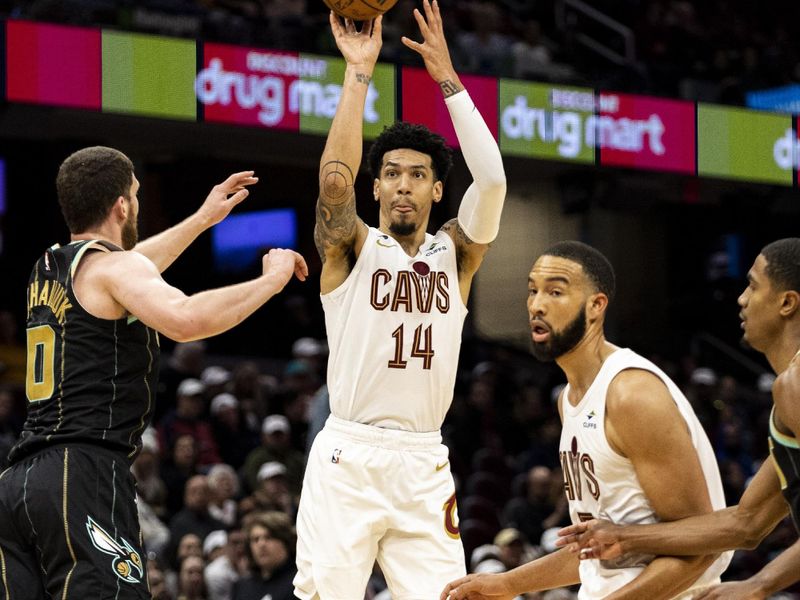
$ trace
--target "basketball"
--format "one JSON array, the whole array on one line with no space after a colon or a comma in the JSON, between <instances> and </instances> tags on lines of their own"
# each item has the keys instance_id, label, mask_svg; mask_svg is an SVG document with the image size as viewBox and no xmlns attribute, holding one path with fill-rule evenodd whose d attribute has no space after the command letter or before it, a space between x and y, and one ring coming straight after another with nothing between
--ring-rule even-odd
<instances>
[{"instance_id":1,"label":"basketball","mask_svg":"<svg viewBox=\"0 0 800 600\"><path fill-rule=\"evenodd\" d=\"M325 4L339 16L351 19L355 21L361 21L370 20L386 12L396 4L397 0L324 0Z\"/></svg>"}]
</instances>

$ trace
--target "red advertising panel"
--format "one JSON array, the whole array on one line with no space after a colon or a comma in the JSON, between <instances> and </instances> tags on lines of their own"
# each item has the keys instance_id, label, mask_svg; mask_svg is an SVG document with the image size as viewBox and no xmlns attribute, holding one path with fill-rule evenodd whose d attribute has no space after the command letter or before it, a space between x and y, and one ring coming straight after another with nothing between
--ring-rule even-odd
<instances>
[{"instance_id":1,"label":"red advertising panel","mask_svg":"<svg viewBox=\"0 0 800 600\"><path fill-rule=\"evenodd\" d=\"M595 143L598 149L601 165L649 169L694 174L696 162L696 124L694 103L633 95L602 92L598 95L598 115L594 126Z\"/></svg>"},{"instance_id":2,"label":"red advertising panel","mask_svg":"<svg viewBox=\"0 0 800 600\"><path fill-rule=\"evenodd\" d=\"M101 102L101 30L21 21L8 21L6 34L7 76L7 99L11 101L92 109L99 110Z\"/></svg>"},{"instance_id":3,"label":"red advertising panel","mask_svg":"<svg viewBox=\"0 0 800 600\"><path fill-rule=\"evenodd\" d=\"M299 130L299 112L290 110L290 96L293 83L299 80L302 66L298 53L293 53L207 43L203 52L203 68L197 76L195 87L198 100L204 107L204 120L210 122L228 123L294 130Z\"/></svg>"},{"instance_id":4,"label":"red advertising panel","mask_svg":"<svg viewBox=\"0 0 800 600\"><path fill-rule=\"evenodd\" d=\"M444 137L451 146L455 147L459 146L440 88L430 77L425 69L404 67L402 71L402 120L408 122L422 124ZM498 79L489 77L458 75L487 124L496 140L498 136Z\"/></svg>"}]
</instances>

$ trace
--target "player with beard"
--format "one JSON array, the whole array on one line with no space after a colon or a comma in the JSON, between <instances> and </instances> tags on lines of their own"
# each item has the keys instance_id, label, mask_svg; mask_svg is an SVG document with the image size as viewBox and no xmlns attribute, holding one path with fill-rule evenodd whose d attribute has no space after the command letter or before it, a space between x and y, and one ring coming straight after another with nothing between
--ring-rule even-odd
<instances>
[{"instance_id":1,"label":"player with beard","mask_svg":"<svg viewBox=\"0 0 800 600\"><path fill-rule=\"evenodd\" d=\"M427 233L432 203L441 201L452 155L441 137L420 126L400 122L385 130L372 144L368 161L373 180L372 193L379 206L378 228L368 226L357 216L354 183L361 162L364 104L381 45L381 17L360 29L331 15L332 32L346 62L342 94L321 160L315 239L322 260L321 291L330 350L328 376L331 416L313 442L305 475L297 522L298 542L295 593L301 600L362 598L377 558L393 598L425 600L436 597L446 582L465 573L464 555L457 525L454 483L448 465L448 450L441 442L440 428L452 400L464 317L472 279L498 229L506 186L499 148L452 66L437 2L413 11L424 41L420 44L404 37L404 43L422 56L429 74L440 87L474 183L464 193L457 218L447 222L434 236Z\"/></svg>"},{"instance_id":2,"label":"player with beard","mask_svg":"<svg viewBox=\"0 0 800 600\"><path fill-rule=\"evenodd\" d=\"M75 152L62 163L57 178L58 199L72 239L67 246L54 245L45 251L34 266L27 292L27 381L28 413L21 438L10 454L11 467L0 475L0 597L18 600L40 598L150 599L130 466L141 447L142 432L149 424L154 405L159 349L159 332L179 342L213 336L238 324L287 284L293 274L304 280L308 272L303 257L289 250L273 250L263 258L263 275L250 281L188 296L165 282L160 275L200 233L224 219L248 194L246 187L258 182L251 171L234 174L214 188L196 213L161 234L137 244L138 184L131 161L118 150L94 146Z\"/></svg>"},{"instance_id":3,"label":"player with beard","mask_svg":"<svg viewBox=\"0 0 800 600\"><path fill-rule=\"evenodd\" d=\"M534 355L540 360L555 360L568 380L557 402L563 426L560 444L560 455L572 523L600 517L619 523L649 523L679 519L725 507L723 489L713 450L686 398L669 378L652 363L628 349L617 347L605 339L604 316L615 292L615 276L609 261L597 250L581 242L567 241L553 245L537 259L529 275L527 304ZM694 589L717 581L730 559L730 555L678 557L639 554L622 561L579 561L577 554L561 550L504 573L471 575L447 585L440 598L449 600L503 598L581 583L579 599L643 599L690 598Z\"/></svg>"},{"instance_id":4,"label":"player with beard","mask_svg":"<svg viewBox=\"0 0 800 600\"><path fill-rule=\"evenodd\" d=\"M562 530L561 545L569 545L574 552L582 551L585 558L615 559L630 552L655 552L681 555L704 551L720 551L739 548L755 548L789 512L797 530L800 534L800 387L800 238L785 238L771 243L763 248L748 273L748 285L738 299L744 344L763 353L778 376L773 386L774 407L770 419L769 445L770 455L748 485L738 505L711 514L668 523L624 528L605 521L594 521ZM697 596L697 600L762 600L800 580L800 542L796 543L746 581L728 582L714 587Z\"/></svg>"}]
</instances>

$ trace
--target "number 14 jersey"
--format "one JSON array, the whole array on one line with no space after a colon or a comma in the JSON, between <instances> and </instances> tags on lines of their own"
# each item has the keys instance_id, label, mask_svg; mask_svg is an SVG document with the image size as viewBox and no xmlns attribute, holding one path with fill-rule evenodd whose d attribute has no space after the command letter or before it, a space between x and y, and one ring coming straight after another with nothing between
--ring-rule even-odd
<instances>
[{"instance_id":1,"label":"number 14 jersey","mask_svg":"<svg viewBox=\"0 0 800 600\"><path fill-rule=\"evenodd\" d=\"M447 233L439 231L434 237L428 233L416 256L409 256L395 239L371 227L359 257L345 282L333 291L321 296L325 315L330 354L328 368L328 386L332 414L339 418L380 427L421 432L436 431L440 428L452 401L464 319L467 312L460 295L455 244Z\"/></svg>"}]
</instances>

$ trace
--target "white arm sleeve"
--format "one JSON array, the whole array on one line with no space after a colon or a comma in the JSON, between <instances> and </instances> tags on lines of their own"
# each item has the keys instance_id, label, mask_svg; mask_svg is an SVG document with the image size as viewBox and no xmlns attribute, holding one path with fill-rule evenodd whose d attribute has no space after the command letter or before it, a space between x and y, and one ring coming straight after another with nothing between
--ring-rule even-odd
<instances>
[{"instance_id":1,"label":"white arm sleeve","mask_svg":"<svg viewBox=\"0 0 800 600\"><path fill-rule=\"evenodd\" d=\"M489 129L466 90L462 91L445 99L461 148L466 163L474 180L465 193L459 207L458 222L465 234L475 243L486 244L494 240L498 233L501 214L506 191L506 180L500 150Z\"/></svg>"}]
</instances>

